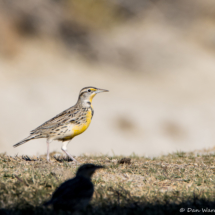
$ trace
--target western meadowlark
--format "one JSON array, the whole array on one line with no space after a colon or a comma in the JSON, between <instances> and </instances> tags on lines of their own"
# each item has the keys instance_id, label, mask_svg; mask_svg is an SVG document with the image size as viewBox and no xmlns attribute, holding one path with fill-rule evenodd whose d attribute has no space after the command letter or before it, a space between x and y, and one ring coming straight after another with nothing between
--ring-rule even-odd
<instances>
[{"instance_id":1,"label":"western meadowlark","mask_svg":"<svg viewBox=\"0 0 215 215\"><path fill-rule=\"evenodd\" d=\"M91 177L96 170L100 168L103 168L103 166L99 166L92 164L85 164L80 167L79 168L76 174L76 177L66 181L59 186L54 192L51 199L48 202L44 203L44 206L53 205L54 210L58 210L60 209L65 210L76 211L81 209L87 206L91 199L94 191L94 187L92 182L91 181Z\"/></svg>"},{"instance_id":2,"label":"western meadowlark","mask_svg":"<svg viewBox=\"0 0 215 215\"><path fill-rule=\"evenodd\" d=\"M70 140L76 136L84 132L89 126L94 113L92 105L92 100L94 96L98 93L104 92L108 92L108 90L100 89L93 87L85 87L80 91L77 103L73 106L67 109L41 125L35 129L31 131L30 136L21 141L14 145L14 147L20 146L30 140L34 139L43 138L47 138L47 161L49 161L49 145L50 141L55 140L64 141L61 148L63 152L73 160L77 162L67 151L67 146Z\"/></svg>"}]
</instances>

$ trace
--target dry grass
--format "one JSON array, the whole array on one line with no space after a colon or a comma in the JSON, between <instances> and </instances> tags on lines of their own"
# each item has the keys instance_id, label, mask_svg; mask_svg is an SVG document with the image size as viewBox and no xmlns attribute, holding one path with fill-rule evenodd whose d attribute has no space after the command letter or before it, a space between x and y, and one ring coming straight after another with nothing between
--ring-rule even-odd
<instances>
[{"instance_id":1,"label":"dry grass","mask_svg":"<svg viewBox=\"0 0 215 215\"><path fill-rule=\"evenodd\" d=\"M213 208L215 198L214 193L215 175L214 154L199 155L199 154L179 152L165 156L157 157L152 159L143 157L131 156L131 163L127 162L119 162L122 157L115 157L101 156L97 157L89 156L83 156L77 157L78 161L82 163L91 163L105 165L106 168L97 172L92 179L95 186L95 193L91 203L86 210L80 212L80 214L178 214L181 207L198 209L205 208ZM12 214L16 215L21 214L69 214L69 212L53 212L51 209L43 208L42 203L47 200L55 189L65 180L74 176L78 167L73 162L63 161L56 161L52 153L52 163L47 163L44 156L31 158L19 156L11 157L4 154L0 154L0 214Z\"/></svg>"}]
</instances>

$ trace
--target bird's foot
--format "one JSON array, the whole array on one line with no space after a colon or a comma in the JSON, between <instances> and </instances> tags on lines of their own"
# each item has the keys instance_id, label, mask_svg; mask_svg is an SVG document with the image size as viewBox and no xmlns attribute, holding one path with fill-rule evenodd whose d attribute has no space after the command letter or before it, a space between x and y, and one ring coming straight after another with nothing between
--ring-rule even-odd
<instances>
[{"instance_id":1,"label":"bird's foot","mask_svg":"<svg viewBox=\"0 0 215 215\"><path fill-rule=\"evenodd\" d=\"M65 150L63 150L69 158L77 164L80 164L78 161Z\"/></svg>"}]
</instances>

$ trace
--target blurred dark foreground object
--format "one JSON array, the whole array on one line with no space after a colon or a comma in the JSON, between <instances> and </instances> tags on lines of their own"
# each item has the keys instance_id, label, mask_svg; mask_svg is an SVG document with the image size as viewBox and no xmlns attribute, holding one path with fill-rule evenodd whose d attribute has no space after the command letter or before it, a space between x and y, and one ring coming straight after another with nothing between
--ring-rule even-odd
<instances>
[{"instance_id":1,"label":"blurred dark foreground object","mask_svg":"<svg viewBox=\"0 0 215 215\"><path fill-rule=\"evenodd\" d=\"M91 177L96 170L101 168L105 168L103 166L99 166L92 164L85 164L80 167L79 168L74 178L66 181L59 186L54 192L51 199L48 202L44 203L44 206L52 205L54 210L68 210L73 212L78 210L83 209L87 206L91 199L94 192L94 187L92 182L91 181Z\"/></svg>"}]
</instances>

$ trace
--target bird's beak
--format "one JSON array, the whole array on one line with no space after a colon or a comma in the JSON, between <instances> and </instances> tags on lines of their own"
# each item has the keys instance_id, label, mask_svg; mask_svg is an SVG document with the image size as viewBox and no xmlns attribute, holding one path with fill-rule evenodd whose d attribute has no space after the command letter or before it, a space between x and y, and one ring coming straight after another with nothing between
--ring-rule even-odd
<instances>
[{"instance_id":1,"label":"bird's beak","mask_svg":"<svg viewBox=\"0 0 215 215\"><path fill-rule=\"evenodd\" d=\"M95 94L105 92L109 92L109 90L102 89L98 89L94 92L97 93Z\"/></svg>"},{"instance_id":2,"label":"bird's beak","mask_svg":"<svg viewBox=\"0 0 215 215\"><path fill-rule=\"evenodd\" d=\"M104 166L96 166L95 168L97 169L104 168L106 167Z\"/></svg>"}]
</instances>

